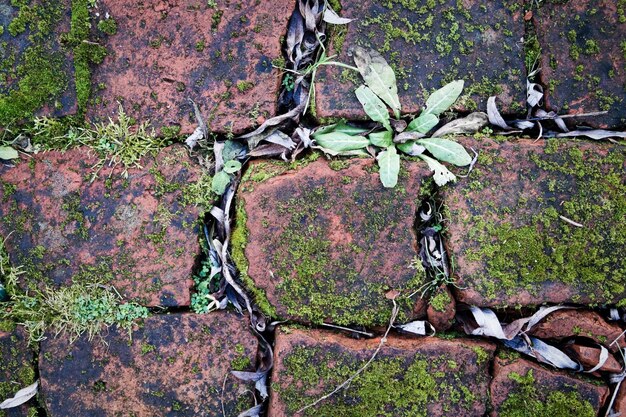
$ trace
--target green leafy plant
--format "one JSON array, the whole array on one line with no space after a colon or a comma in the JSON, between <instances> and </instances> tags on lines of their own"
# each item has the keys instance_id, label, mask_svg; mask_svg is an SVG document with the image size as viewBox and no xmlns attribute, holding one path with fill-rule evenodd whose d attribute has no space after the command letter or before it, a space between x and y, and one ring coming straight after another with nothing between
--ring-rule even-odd
<instances>
[{"instance_id":1,"label":"green leafy plant","mask_svg":"<svg viewBox=\"0 0 626 417\"><path fill-rule=\"evenodd\" d=\"M354 58L357 68L366 83L356 89L355 93L365 112L372 121L379 123L380 127L372 130L356 128L343 123L335 124L318 129L312 136L317 146L327 153L333 155L355 155L368 156L366 149L375 154L379 165L381 182L385 187L392 188L397 184L400 167L400 153L423 159L434 173L434 181L440 186L457 179L439 160L458 166L470 165L472 158L462 146L452 140L424 136L439 123L439 115L451 107L461 94L464 84L462 80L451 82L435 92L427 99L425 109L407 125L399 121L401 113L401 105L397 91L395 74L383 57L376 51L356 48ZM392 110L396 120L390 118L388 107ZM431 156L425 155L426 150Z\"/></svg>"},{"instance_id":2,"label":"green leafy plant","mask_svg":"<svg viewBox=\"0 0 626 417\"><path fill-rule=\"evenodd\" d=\"M216 310L220 308L220 302L212 294L216 293L219 289L221 277L221 270L218 262L209 255L202 263L200 271L193 277L195 285L195 292L192 296L191 301L191 308L196 313L207 313Z\"/></svg>"}]
</instances>

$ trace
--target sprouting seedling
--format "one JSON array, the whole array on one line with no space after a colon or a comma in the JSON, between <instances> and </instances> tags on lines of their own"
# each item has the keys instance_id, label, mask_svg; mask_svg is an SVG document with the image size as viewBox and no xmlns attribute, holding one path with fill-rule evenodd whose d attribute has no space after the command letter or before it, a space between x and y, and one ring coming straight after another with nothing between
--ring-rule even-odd
<instances>
[{"instance_id":1,"label":"sprouting seedling","mask_svg":"<svg viewBox=\"0 0 626 417\"><path fill-rule=\"evenodd\" d=\"M404 123L393 123L389 115L388 107L392 110L396 120L400 119L401 105L398 94L395 74L384 58L376 51L355 47L354 58L357 69L366 83L356 89L355 93L365 112L372 121L379 123L380 127L371 131L355 128L342 123L321 128L312 135L318 147L327 153L333 155L369 155L364 149L369 147L376 155L380 171L381 181L385 187L392 188L397 184L400 167L400 152L423 159L434 172L434 179L437 185L441 186L457 178L440 161L451 163L457 166L467 166L473 161L463 146L451 140L440 138L425 138L426 134L439 123L439 115L453 105L463 90L464 81L460 80L451 82L433 93L426 101L426 108L404 128ZM433 157L425 155L427 150Z\"/></svg>"}]
</instances>

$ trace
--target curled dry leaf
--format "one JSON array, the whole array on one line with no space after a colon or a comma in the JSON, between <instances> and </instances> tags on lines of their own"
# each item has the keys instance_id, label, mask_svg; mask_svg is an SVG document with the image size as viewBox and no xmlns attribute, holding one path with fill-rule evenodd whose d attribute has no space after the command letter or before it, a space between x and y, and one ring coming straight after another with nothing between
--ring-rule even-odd
<instances>
[{"instance_id":1,"label":"curled dry leaf","mask_svg":"<svg viewBox=\"0 0 626 417\"><path fill-rule=\"evenodd\" d=\"M505 130L511 130L512 128L505 122L497 108L496 101L495 103L496 97L494 96L488 98L487 105L487 113L489 122L493 125Z\"/></svg>"},{"instance_id":2,"label":"curled dry leaf","mask_svg":"<svg viewBox=\"0 0 626 417\"><path fill-rule=\"evenodd\" d=\"M474 112L463 118L454 120L443 126L432 134L433 137L439 137L447 135L472 134L479 131L489 124L489 120L487 114L480 112Z\"/></svg>"},{"instance_id":3,"label":"curled dry leaf","mask_svg":"<svg viewBox=\"0 0 626 417\"><path fill-rule=\"evenodd\" d=\"M424 137L426 136L422 133L416 132L402 132L394 137L393 139L394 143L399 144L406 143L404 142L413 141Z\"/></svg>"},{"instance_id":4,"label":"curled dry leaf","mask_svg":"<svg viewBox=\"0 0 626 417\"><path fill-rule=\"evenodd\" d=\"M12 408L17 407L25 403L37 394L39 381L37 380L32 384L20 390L11 398L4 400L0 405L0 410Z\"/></svg>"},{"instance_id":5,"label":"curled dry leaf","mask_svg":"<svg viewBox=\"0 0 626 417\"><path fill-rule=\"evenodd\" d=\"M342 25L347 24L353 21L354 19L340 17L331 7L326 1L323 17L323 20L328 23L338 25Z\"/></svg>"},{"instance_id":6,"label":"curled dry leaf","mask_svg":"<svg viewBox=\"0 0 626 417\"><path fill-rule=\"evenodd\" d=\"M421 336L427 336L425 335L433 336L435 333L435 329L431 324L426 321L421 320L417 320L405 324L394 326L404 332L413 334Z\"/></svg>"},{"instance_id":7,"label":"curled dry leaf","mask_svg":"<svg viewBox=\"0 0 626 417\"><path fill-rule=\"evenodd\" d=\"M543 91L543 87L539 84L527 82L527 105L532 108L538 106L542 99L544 94Z\"/></svg>"},{"instance_id":8,"label":"curled dry leaf","mask_svg":"<svg viewBox=\"0 0 626 417\"><path fill-rule=\"evenodd\" d=\"M599 129L594 129L592 130L577 130L564 133L561 133L557 135L558 138L571 137L587 137L596 140L611 138L626 138L626 132L612 131L605 130Z\"/></svg>"}]
</instances>

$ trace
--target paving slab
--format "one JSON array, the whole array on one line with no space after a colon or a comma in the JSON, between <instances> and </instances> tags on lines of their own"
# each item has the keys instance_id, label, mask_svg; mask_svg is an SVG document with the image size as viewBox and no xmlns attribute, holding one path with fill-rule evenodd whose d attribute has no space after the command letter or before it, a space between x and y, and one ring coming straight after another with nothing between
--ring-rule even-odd
<instances>
[{"instance_id":1,"label":"paving slab","mask_svg":"<svg viewBox=\"0 0 626 417\"><path fill-rule=\"evenodd\" d=\"M206 1L184 0L166 0L134 3L131 7L126 0L102 0L102 13L109 13L117 22L117 31L107 42L108 55L101 66L93 72L94 98L88 114L93 120L106 119L116 114L119 100L128 113L139 120L151 119L157 126L181 126L183 133L192 132L196 125L193 109L187 99L192 99L198 104L209 127L213 131L238 133L256 126L262 119L275 115L280 82L278 70L272 68L272 61L281 58L281 36L286 30L288 20L295 3L289 0L267 2L235 2L227 0Z\"/></svg>"},{"instance_id":2,"label":"paving slab","mask_svg":"<svg viewBox=\"0 0 626 417\"><path fill-rule=\"evenodd\" d=\"M0 321L0 402L13 397L17 391L34 383L35 381L34 353L28 346L28 339L22 327L17 327L10 322ZM22 417L33 416L35 400L31 400L25 404L15 408L4 410L0 410L0 417Z\"/></svg>"},{"instance_id":3,"label":"paving slab","mask_svg":"<svg viewBox=\"0 0 626 417\"><path fill-rule=\"evenodd\" d=\"M432 338L406 339L391 335L376 358L363 373L337 394L302 413L303 416L473 416L484 415L488 405L489 364L494 352L495 346L487 342L472 341L464 339L448 340ZM275 351L275 365L272 376L272 392L270 398L269 415L273 417L293 416L296 410L316 400L346 380L370 358L378 346L379 339L357 340L326 331L310 330L282 329L277 333Z\"/></svg>"},{"instance_id":4,"label":"paving slab","mask_svg":"<svg viewBox=\"0 0 626 417\"><path fill-rule=\"evenodd\" d=\"M138 417L159 416L211 416L222 415L222 405L226 415L236 415L254 404L253 396L246 390L254 390L253 383L241 383L228 373L233 370L253 371L258 340L249 332L246 319L229 311L206 315L182 314L151 316L131 335L113 326L101 339L97 337L90 341L84 336L71 345L67 335L56 338L50 337L41 343L40 363L41 393L50 417L81 416L92 417L130 415Z\"/></svg>"},{"instance_id":5,"label":"paving slab","mask_svg":"<svg viewBox=\"0 0 626 417\"><path fill-rule=\"evenodd\" d=\"M73 282L103 282L113 286L124 296L144 305L189 306L192 270L200 250L197 239L199 209L188 202L190 185L201 177L201 168L190 159L184 147L177 145L163 150L155 157L147 157L140 161L143 168L129 168L125 174L121 166L111 167L106 164L93 182L92 177L98 158L88 148L78 148L63 153L54 151L21 158L16 167L0 166L0 213L3 219L0 225L0 232L7 238L6 247L13 265L23 265L27 273L23 275L23 286L31 288L42 284L67 285Z\"/></svg>"},{"instance_id":6,"label":"paving slab","mask_svg":"<svg viewBox=\"0 0 626 417\"><path fill-rule=\"evenodd\" d=\"M54 1L44 0L38 0L29 2L13 2L5 1L0 4L0 127L4 127L30 117L34 114L57 116L71 114L76 111L76 91L74 87L74 72L72 51L61 46L60 34L69 32L71 12L69 0Z\"/></svg>"},{"instance_id":7,"label":"paving slab","mask_svg":"<svg viewBox=\"0 0 626 417\"><path fill-rule=\"evenodd\" d=\"M626 83L626 44L623 37L626 32L626 5L622 2L611 0L572 0L561 2L545 2L534 15L534 21L537 31L542 52L541 67L541 81L546 87L546 106L560 114L573 114L598 111L609 111L608 115L580 118L572 123L586 124L594 127L620 129L626 127L626 91L623 87Z\"/></svg>"},{"instance_id":8,"label":"paving slab","mask_svg":"<svg viewBox=\"0 0 626 417\"><path fill-rule=\"evenodd\" d=\"M331 54L338 54L336 60L353 65L351 48L358 46L377 49L395 70L400 98L404 113L415 113L424 106L425 100L432 91L453 80L462 79L466 81L464 95L455 108L461 110L485 110L487 97L497 95L503 104L502 111L506 113L518 113L524 110L525 96L525 73L523 47L521 41L524 35L522 1L493 1L487 6L478 0L413 2L394 0L384 2L345 0L341 2L343 16L357 19L345 28L336 27L330 42ZM316 85L316 111L319 118L342 117L350 119L363 119L365 115L353 91L362 83L358 73L333 66L324 66L319 69Z\"/></svg>"},{"instance_id":9,"label":"paving slab","mask_svg":"<svg viewBox=\"0 0 626 417\"><path fill-rule=\"evenodd\" d=\"M417 242L413 226L419 201L421 181L430 175L424 165L413 163L404 165L396 189L385 189L380 182L375 161L362 159L328 162L321 158L293 169L286 164L271 162L251 163L240 187L235 230L232 245L235 261L250 287L256 286L256 299L265 311L272 316L308 323L333 323L343 325L379 326L387 324L393 307L389 298L395 290L401 307L399 321L425 316L425 304L415 297L406 297L423 285L425 277L424 268L417 268Z\"/></svg>"},{"instance_id":10,"label":"paving slab","mask_svg":"<svg viewBox=\"0 0 626 417\"><path fill-rule=\"evenodd\" d=\"M480 306L498 307L568 302L592 306L607 304L625 305L626 285L626 154L622 145L581 141L550 140L546 141L514 140L498 143L489 139L476 140L460 139L463 144L481 152L476 167L469 177L443 190L442 196L449 209L448 248L455 263L454 270L458 277L457 301Z\"/></svg>"},{"instance_id":11,"label":"paving slab","mask_svg":"<svg viewBox=\"0 0 626 417\"><path fill-rule=\"evenodd\" d=\"M496 357L490 391L493 407L492 416L510 416L595 417L604 405L609 393L608 388L601 382L597 384L589 381L580 379L561 371L548 370L532 362L521 359L505 359Z\"/></svg>"}]
</instances>

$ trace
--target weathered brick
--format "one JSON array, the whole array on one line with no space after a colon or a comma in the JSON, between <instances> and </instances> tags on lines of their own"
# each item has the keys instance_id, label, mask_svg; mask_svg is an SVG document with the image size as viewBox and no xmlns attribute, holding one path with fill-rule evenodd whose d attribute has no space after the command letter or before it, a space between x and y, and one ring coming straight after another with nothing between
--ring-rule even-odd
<instances>
[{"instance_id":1,"label":"weathered brick","mask_svg":"<svg viewBox=\"0 0 626 417\"><path fill-rule=\"evenodd\" d=\"M261 118L275 115L279 85L278 70L272 68L272 60L281 57L280 35L286 30L287 21L294 6L292 1L248 2L173 0L136 3L131 6L124 0L103 0L102 7L117 21L117 33L109 38L107 46L110 52L104 62L94 73L95 100L88 113L92 119L105 119L116 114L119 100L123 103L127 112L139 120L151 119L157 126L180 125L183 133L193 131L196 123L188 98L193 99L200 107L210 129L219 132L239 132L254 127Z\"/></svg>"},{"instance_id":2,"label":"weathered brick","mask_svg":"<svg viewBox=\"0 0 626 417\"><path fill-rule=\"evenodd\" d=\"M406 297L424 284L425 275L422 269L414 269L418 254L413 225L420 192L420 182L429 175L424 165L413 163L404 165L398 185L393 189L382 188L374 161L361 159L331 163L319 159L297 169L278 163L255 163L250 166L241 185L238 200L237 227L233 239L233 248L237 265L261 291L257 291L257 300L271 312L268 302L276 309L271 315L303 322L362 325L366 326L385 325L389 320L392 304L385 294L392 290L399 291L400 321L425 315L424 303L419 303L418 296Z\"/></svg>"},{"instance_id":3,"label":"weathered brick","mask_svg":"<svg viewBox=\"0 0 626 417\"><path fill-rule=\"evenodd\" d=\"M27 345L27 338L24 331L21 327L8 326L10 322L0 322L2 326L2 330L0 330L0 402L13 397L17 391L30 385L35 382L34 353ZM34 410L32 406L36 403L34 399L21 406L5 410L0 410L0 417L25 417L30 415Z\"/></svg>"},{"instance_id":4,"label":"weathered brick","mask_svg":"<svg viewBox=\"0 0 626 417\"><path fill-rule=\"evenodd\" d=\"M61 46L61 35L70 31L70 0L55 1L37 0L18 7L16 2L4 1L0 6L0 72L0 129L36 114L43 115L60 116L74 113L76 109L76 91L74 85L74 72L73 57L70 49Z\"/></svg>"},{"instance_id":5,"label":"weathered brick","mask_svg":"<svg viewBox=\"0 0 626 417\"><path fill-rule=\"evenodd\" d=\"M84 336L71 345L67 335L56 338L50 337L42 342L40 358L41 392L50 417L81 416L106 416L133 415L139 417L172 415L191 416L213 416L222 414L222 404L227 415L235 415L254 404L250 392L254 384L238 382L229 372L234 369L250 371L254 369L257 340L248 330L245 318L229 312L220 312L207 315L179 314L154 316L146 319L143 325L131 335L115 327L110 328L108 334L90 341Z\"/></svg>"},{"instance_id":6,"label":"weathered brick","mask_svg":"<svg viewBox=\"0 0 626 417\"><path fill-rule=\"evenodd\" d=\"M626 44L623 39L626 28L626 7L623 3L612 0L572 0L563 2L546 2L535 14L535 23L542 51L541 70L541 82L547 86L546 97L546 105L560 114L573 114L606 110L610 111L607 115L583 118L573 122L588 124L595 127L622 128L626 125L626 91L623 87L626 83Z\"/></svg>"},{"instance_id":7,"label":"weathered brick","mask_svg":"<svg viewBox=\"0 0 626 417\"><path fill-rule=\"evenodd\" d=\"M496 358L494 368L490 391L494 409L491 414L493 417L515 415L562 416L594 417L598 415L599 411L603 406L609 392L606 386L593 384L569 375L564 372L549 370L529 361L521 359L511 360Z\"/></svg>"},{"instance_id":8,"label":"weathered brick","mask_svg":"<svg viewBox=\"0 0 626 417\"><path fill-rule=\"evenodd\" d=\"M609 323L604 320L601 315L593 311L569 310L559 310L551 314L531 329L530 335L543 339L563 340L575 336L580 336L589 338L615 352L620 348L626 347L626 340L624 336L622 327L616 323Z\"/></svg>"},{"instance_id":9,"label":"weathered brick","mask_svg":"<svg viewBox=\"0 0 626 417\"><path fill-rule=\"evenodd\" d=\"M486 139L477 141L468 139L461 142L480 151L477 167L469 177L445 189L442 195L449 208L448 244L458 277L457 301L483 306L501 306L572 302L582 304L623 303L626 292L626 154L620 146L604 143L554 140L544 141L516 140L499 143ZM566 219L578 223L580 227L570 224Z\"/></svg>"},{"instance_id":10,"label":"weathered brick","mask_svg":"<svg viewBox=\"0 0 626 417\"><path fill-rule=\"evenodd\" d=\"M371 416L378 415L411 416L473 416L484 415L488 402L489 364L495 348L491 343L466 340L446 340L435 338L406 339L390 335L385 344L369 367L346 388L301 415L306 416ZM287 329L276 334L275 363L269 413L273 417L293 416L296 410L313 402L346 380L371 357L380 339L356 340L325 331Z\"/></svg>"},{"instance_id":11,"label":"weathered brick","mask_svg":"<svg viewBox=\"0 0 626 417\"><path fill-rule=\"evenodd\" d=\"M429 93L455 79L466 80L464 96L455 107L462 110L485 109L487 97L497 94L503 103L502 110L507 113L521 112L525 101L524 62L521 41L525 33L521 1L491 1L488 6L477 0L425 2L407 2L396 0L385 2L346 0L341 2L343 16L357 18L345 28L335 27L330 43L332 54L338 54L336 60L353 65L351 47L357 45L377 49L392 66L396 74L401 104L405 113L413 113L422 108ZM316 108L318 117L364 118L365 114L353 91L362 82L358 73L340 67L324 66L319 69L316 85Z\"/></svg>"},{"instance_id":12,"label":"weathered brick","mask_svg":"<svg viewBox=\"0 0 626 417\"><path fill-rule=\"evenodd\" d=\"M33 287L42 283L66 285L72 282L98 280L114 286L121 294L145 305L186 306L190 301L191 274L199 248L197 241L198 208L187 204L184 198L190 184L201 176L201 168L191 160L181 145L162 150L156 158L147 157L140 161L144 168L130 168L125 175L121 166L102 168L97 179L91 182L92 168L98 160L89 149L80 148L64 152L48 152L21 159L16 167L0 166L0 213L3 219L0 230L7 239L6 246L13 265L23 265L27 273L23 275L24 285Z\"/></svg>"}]
</instances>

